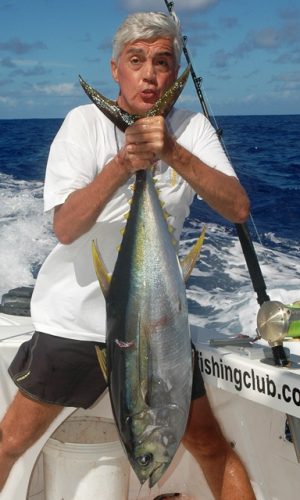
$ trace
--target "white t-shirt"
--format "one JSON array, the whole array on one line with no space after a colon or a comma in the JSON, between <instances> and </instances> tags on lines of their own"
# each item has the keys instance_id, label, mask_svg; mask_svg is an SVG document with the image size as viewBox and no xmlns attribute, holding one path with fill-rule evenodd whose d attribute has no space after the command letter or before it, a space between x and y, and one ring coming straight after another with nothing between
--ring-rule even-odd
<instances>
[{"instance_id":1,"label":"white t-shirt","mask_svg":"<svg viewBox=\"0 0 300 500\"><path fill-rule=\"evenodd\" d=\"M122 238L121 231L126 222L124 216L128 212L135 175L127 183L120 187L101 213L92 229L67 246L59 242L42 265L36 283L31 303L31 313L34 326L37 331L72 339L105 342L106 316L105 301L95 274L92 260L91 249L92 239L96 240L106 266L109 272L113 272L119 246ZM94 104L77 107L68 114L51 146L46 173L44 193L45 212L64 202L70 193L89 184L107 163L116 155L118 150L124 143L124 134L113 125ZM168 125L178 142L208 165L229 175L236 176L209 121L201 114L183 110L173 109L167 119ZM166 211L170 216L168 221L175 229L175 237L179 239L183 224L195 194L192 188L170 167L162 162L158 162L155 175L161 199L165 204Z\"/></svg>"}]
</instances>

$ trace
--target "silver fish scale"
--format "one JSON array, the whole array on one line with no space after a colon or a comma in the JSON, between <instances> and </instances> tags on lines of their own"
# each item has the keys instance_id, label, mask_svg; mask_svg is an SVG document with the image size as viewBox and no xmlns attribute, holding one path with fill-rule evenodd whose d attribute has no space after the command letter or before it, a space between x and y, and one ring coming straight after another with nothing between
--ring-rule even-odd
<instances>
[{"instance_id":1,"label":"silver fish scale","mask_svg":"<svg viewBox=\"0 0 300 500\"><path fill-rule=\"evenodd\" d=\"M150 488L159 480L171 462L184 434L189 412L192 382L192 372L191 349L185 288L178 260L154 184L151 170L137 171L131 207L120 249L108 290L104 287L107 311L107 356L108 382L113 412L123 445L133 468L142 484L148 479ZM115 102L105 98L81 79L81 84L89 97L110 120L123 131L141 116L130 115L119 108ZM183 88L189 73L188 67L183 74L144 116L167 115ZM98 255L100 271L102 269L100 256Z\"/></svg>"},{"instance_id":2,"label":"silver fish scale","mask_svg":"<svg viewBox=\"0 0 300 500\"><path fill-rule=\"evenodd\" d=\"M107 300L107 333L108 365L111 376L109 386L116 421L131 463L141 482L145 480L142 469L138 467L137 461L139 453L145 455L152 450L156 467L159 462L161 468L160 475L170 463L183 436L189 411L192 380L191 357L191 349L185 288L178 261L154 185L151 172L147 171L144 175L144 185L138 183L134 195L130 213L113 275ZM150 486L158 480L158 473L150 475ZM121 345L129 346L122 349Z\"/></svg>"},{"instance_id":3,"label":"silver fish scale","mask_svg":"<svg viewBox=\"0 0 300 500\"><path fill-rule=\"evenodd\" d=\"M167 400L182 401L183 395L187 394L187 401L189 401L189 379L187 375L190 368L189 363L182 365L182 353L185 349L185 355L190 357L190 344L188 332L188 314L185 288L176 254L167 229L165 219L161 215L160 206L155 206L157 201L155 189L148 173L148 179L144 208L137 223L137 232L139 236L136 248L137 261L143 260L144 265L138 266L136 276L132 278L137 284L136 290L132 290L136 298L142 305L140 311L141 317L146 319L147 327L152 334L148 334L148 349L151 354L151 366L152 381L163 381L159 396L161 399L163 386L165 389L163 397ZM158 396L157 392L153 386L150 392L153 405ZM188 382L184 388L185 380ZM183 405L186 409L186 401Z\"/></svg>"}]
</instances>

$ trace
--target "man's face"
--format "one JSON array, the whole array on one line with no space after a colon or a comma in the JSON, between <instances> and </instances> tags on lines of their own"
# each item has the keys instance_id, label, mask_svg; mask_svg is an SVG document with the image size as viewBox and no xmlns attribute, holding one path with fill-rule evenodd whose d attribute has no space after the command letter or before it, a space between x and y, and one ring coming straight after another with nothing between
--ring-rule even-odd
<instances>
[{"instance_id":1,"label":"man's face","mask_svg":"<svg viewBox=\"0 0 300 500\"><path fill-rule=\"evenodd\" d=\"M112 60L111 65L113 78L119 84L120 92L118 99L118 105L124 110L132 114L143 114L148 111L176 79L178 71L178 66L176 63L172 41L166 38L160 38L153 40L140 40L127 44L120 55L118 62Z\"/></svg>"}]
</instances>

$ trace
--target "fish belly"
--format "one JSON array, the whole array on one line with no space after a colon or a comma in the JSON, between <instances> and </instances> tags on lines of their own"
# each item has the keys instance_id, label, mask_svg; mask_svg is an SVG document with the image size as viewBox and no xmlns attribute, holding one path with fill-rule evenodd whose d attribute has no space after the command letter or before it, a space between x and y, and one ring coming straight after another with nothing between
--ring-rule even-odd
<instances>
[{"instance_id":1,"label":"fish belly","mask_svg":"<svg viewBox=\"0 0 300 500\"><path fill-rule=\"evenodd\" d=\"M127 423L129 418L147 408L158 408L170 405L178 408L177 433L183 434L189 410L192 379L191 349L185 288L177 256L168 231L166 221L151 178L148 177L137 201L134 197L118 258L112 278L109 295L107 299L107 338L109 385L114 414L123 442L132 440L132 429L128 429Z\"/></svg>"}]
</instances>

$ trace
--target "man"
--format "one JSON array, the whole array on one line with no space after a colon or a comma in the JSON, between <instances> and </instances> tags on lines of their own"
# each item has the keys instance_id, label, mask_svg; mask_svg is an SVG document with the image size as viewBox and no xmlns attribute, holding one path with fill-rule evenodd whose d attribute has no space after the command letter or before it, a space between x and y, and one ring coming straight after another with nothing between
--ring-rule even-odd
<instances>
[{"instance_id":1,"label":"man","mask_svg":"<svg viewBox=\"0 0 300 500\"><path fill-rule=\"evenodd\" d=\"M249 201L222 149L212 127L200 113L173 109L166 119L160 116L139 119L122 134L93 104L74 109L66 118L51 147L47 168L44 193L45 210L54 210L53 227L59 242L46 260L40 271L32 299L32 317L36 330L31 341L22 345L10 368L10 373L19 390L1 425L0 468L0 490L4 484L13 464L45 431L64 406L90 407L107 387L99 369L95 346L105 343L105 301L100 291L91 258L91 241L96 238L103 258L109 271L113 270L121 238L120 231L125 224L124 215L128 210L135 172L156 162L156 174L162 199L170 216L169 222L175 229L174 236L178 238L195 193L199 195L213 208L223 216L236 223L243 223L249 215ZM144 114L174 81L178 75L181 47L181 37L178 23L169 16L159 13L130 15L119 29L114 40L111 68L113 77L119 87L118 106L131 114ZM215 498L246 500L255 498L246 472L240 460L224 438L209 406L200 372L196 369L189 422L183 442L200 465Z\"/></svg>"}]
</instances>

